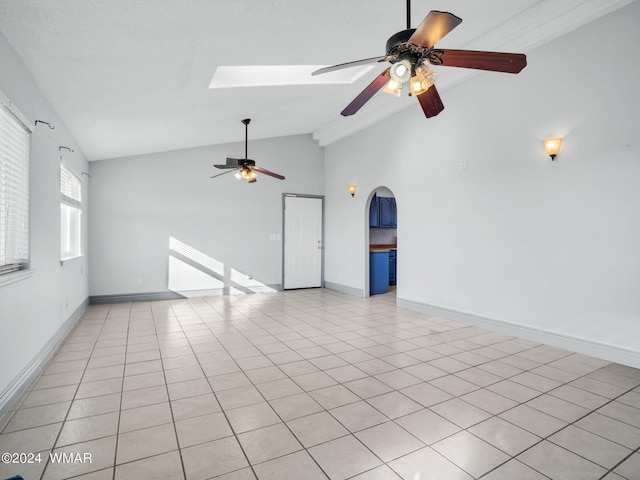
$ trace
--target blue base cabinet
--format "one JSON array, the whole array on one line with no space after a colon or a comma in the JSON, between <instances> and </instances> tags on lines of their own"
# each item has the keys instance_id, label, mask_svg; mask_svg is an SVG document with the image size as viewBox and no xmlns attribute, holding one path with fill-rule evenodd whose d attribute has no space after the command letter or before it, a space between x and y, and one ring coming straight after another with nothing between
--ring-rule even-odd
<instances>
[{"instance_id":1,"label":"blue base cabinet","mask_svg":"<svg viewBox=\"0 0 640 480\"><path fill-rule=\"evenodd\" d=\"M389 250L389 285L396 285L397 259L397 250Z\"/></svg>"},{"instance_id":2,"label":"blue base cabinet","mask_svg":"<svg viewBox=\"0 0 640 480\"><path fill-rule=\"evenodd\" d=\"M389 251L383 251L381 252L370 252L370 295L385 294L389 286Z\"/></svg>"}]
</instances>

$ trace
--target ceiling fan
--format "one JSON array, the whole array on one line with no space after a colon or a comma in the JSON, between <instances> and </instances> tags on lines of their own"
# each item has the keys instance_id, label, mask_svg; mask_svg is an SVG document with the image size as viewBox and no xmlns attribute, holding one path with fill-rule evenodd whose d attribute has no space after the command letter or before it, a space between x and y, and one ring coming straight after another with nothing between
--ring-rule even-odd
<instances>
[{"instance_id":1,"label":"ceiling fan","mask_svg":"<svg viewBox=\"0 0 640 480\"><path fill-rule=\"evenodd\" d=\"M226 164L214 164L215 167L219 169L225 169L229 171L209 177L213 178L230 173L235 170L237 177L249 183L255 183L257 180L257 173L260 173L282 180L286 178L281 175L262 168L255 165L255 161L248 158L248 125L252 119L243 119L242 122L245 126L245 154L243 159L230 157L226 157Z\"/></svg>"},{"instance_id":2,"label":"ceiling fan","mask_svg":"<svg viewBox=\"0 0 640 480\"><path fill-rule=\"evenodd\" d=\"M407 29L399 32L390 37L386 44L386 55L330 66L314 71L311 75L317 75L355 66L386 61L392 64L385 70L368 86L340 113L344 116L353 115L384 86L384 92L400 97L404 83L409 83L409 95L416 96L427 119L437 115L445 108L434 84L434 72L428 65L440 65L518 74L526 65L526 56L522 54L465 50L436 49L434 45L461 23L462 19L448 12L432 11L427 15L417 29L410 28L410 0L407 0Z\"/></svg>"}]
</instances>

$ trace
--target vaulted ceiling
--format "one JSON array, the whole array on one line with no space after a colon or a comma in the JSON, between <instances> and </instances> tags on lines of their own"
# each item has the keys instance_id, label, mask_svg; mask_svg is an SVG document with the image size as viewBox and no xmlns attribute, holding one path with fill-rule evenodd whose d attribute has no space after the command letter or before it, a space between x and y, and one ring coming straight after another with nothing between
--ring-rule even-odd
<instances>
[{"instance_id":1,"label":"vaulted ceiling","mask_svg":"<svg viewBox=\"0 0 640 480\"><path fill-rule=\"evenodd\" d=\"M244 0L0 0L0 29L19 55L90 161L95 160L238 141L244 138L243 118L252 118L250 139L310 133L325 146L404 108L420 108L415 100L379 94L356 115L344 119L339 113L384 67L377 64L353 83L310 85L265 86L208 89L218 66L330 65L384 54L386 39L406 27L406 5L404 0L272 0L268 1ZM463 23L440 42L438 47L519 52L525 53L532 49L633 1L625 0L413 0L411 8L411 26L416 28L430 10L450 11L463 19ZM447 90L458 82L470 80L475 75L504 75L438 67L438 87L446 107Z\"/></svg>"}]
</instances>

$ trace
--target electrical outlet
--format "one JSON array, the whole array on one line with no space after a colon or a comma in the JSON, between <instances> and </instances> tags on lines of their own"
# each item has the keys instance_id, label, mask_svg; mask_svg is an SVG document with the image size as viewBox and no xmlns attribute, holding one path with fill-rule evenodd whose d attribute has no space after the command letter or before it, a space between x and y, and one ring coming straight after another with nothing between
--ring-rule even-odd
<instances>
[{"instance_id":1,"label":"electrical outlet","mask_svg":"<svg viewBox=\"0 0 640 480\"><path fill-rule=\"evenodd\" d=\"M141 278L138 278L136 283L137 283L138 286L141 286L142 284L143 283Z\"/></svg>"}]
</instances>

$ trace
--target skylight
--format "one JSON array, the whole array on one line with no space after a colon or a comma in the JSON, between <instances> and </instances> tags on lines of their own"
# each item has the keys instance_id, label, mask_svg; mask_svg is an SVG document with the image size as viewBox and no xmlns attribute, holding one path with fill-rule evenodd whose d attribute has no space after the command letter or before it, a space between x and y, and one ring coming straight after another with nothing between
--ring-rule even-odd
<instances>
[{"instance_id":1,"label":"skylight","mask_svg":"<svg viewBox=\"0 0 640 480\"><path fill-rule=\"evenodd\" d=\"M314 71L326 66L324 65L269 65L265 66L219 66L216 71L209 86L210 89L219 88L256 87L271 86L306 85L349 84L354 82L373 68L373 65L358 66L316 76L310 75Z\"/></svg>"}]
</instances>

